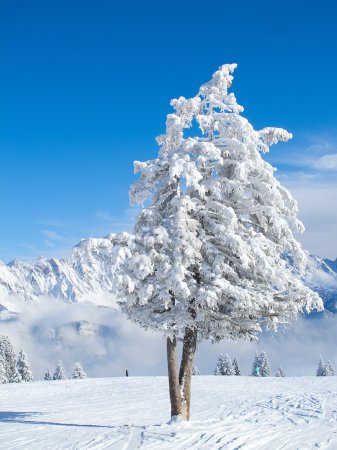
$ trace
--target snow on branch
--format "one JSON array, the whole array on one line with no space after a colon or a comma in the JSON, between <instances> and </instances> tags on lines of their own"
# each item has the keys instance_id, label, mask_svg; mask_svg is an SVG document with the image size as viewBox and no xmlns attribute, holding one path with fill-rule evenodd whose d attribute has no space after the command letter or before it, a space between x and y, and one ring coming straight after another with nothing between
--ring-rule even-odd
<instances>
[{"instance_id":1,"label":"snow on branch","mask_svg":"<svg viewBox=\"0 0 337 450\"><path fill-rule=\"evenodd\" d=\"M157 159L135 163L135 172L140 175L130 190L131 203L143 205L147 201L136 221L133 238L123 247L116 270L115 289L123 311L134 321L146 328L161 331L170 336L183 337L186 329L197 330L198 340L207 339L217 341L225 337L231 339L243 338L254 339L263 326L275 330L278 324L300 312L322 307L321 299L296 277L284 260L284 255L289 254L298 268L306 266L307 255L295 238L293 233L304 229L297 217L297 204L289 192L275 179L273 167L262 158L261 154L279 141L287 142L293 136L283 129L267 127L257 132L245 117L240 116L243 110L230 90L236 64L222 65L209 82L201 86L196 96L189 99L182 97L171 101L174 111L167 116L166 133L158 137L159 150ZM194 130L195 124L200 128L194 137L184 135L186 129Z\"/></svg>"}]
</instances>

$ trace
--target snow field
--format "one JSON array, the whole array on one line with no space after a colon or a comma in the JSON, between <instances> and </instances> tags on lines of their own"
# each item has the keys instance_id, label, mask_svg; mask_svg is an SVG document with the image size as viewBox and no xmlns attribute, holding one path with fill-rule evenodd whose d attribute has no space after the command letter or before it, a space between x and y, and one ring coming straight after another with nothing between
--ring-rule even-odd
<instances>
[{"instance_id":1,"label":"snow field","mask_svg":"<svg viewBox=\"0 0 337 450\"><path fill-rule=\"evenodd\" d=\"M170 413L167 377L137 377L36 382L16 385L0 385L0 446L1 450L18 449L68 449L165 449L254 449L258 450L297 449L337 449L337 385L335 377L268 378L199 376L193 378L192 391L192 417L189 423L168 423Z\"/></svg>"}]
</instances>

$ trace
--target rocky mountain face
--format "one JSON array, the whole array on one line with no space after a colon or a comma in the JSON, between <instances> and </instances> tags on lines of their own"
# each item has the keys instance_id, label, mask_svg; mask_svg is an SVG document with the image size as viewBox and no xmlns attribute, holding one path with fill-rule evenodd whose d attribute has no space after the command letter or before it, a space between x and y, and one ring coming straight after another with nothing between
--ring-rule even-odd
<instances>
[{"instance_id":1,"label":"rocky mountain face","mask_svg":"<svg viewBox=\"0 0 337 450\"><path fill-rule=\"evenodd\" d=\"M334 261L328 259L324 259L317 256L310 255L307 268L303 277L302 275L303 282L316 291L320 295L324 302L325 310L337 314L337 259Z\"/></svg>"},{"instance_id":2,"label":"rocky mountain face","mask_svg":"<svg viewBox=\"0 0 337 450\"><path fill-rule=\"evenodd\" d=\"M70 303L80 301L94 295L111 292L116 262L115 246L130 235L126 233L112 234L102 239L93 239L83 240L73 248L71 257L67 259L46 259L41 257L31 263L15 260L7 264L0 262L0 306L2 297L16 296L24 299L29 302L37 300L40 296L46 296Z\"/></svg>"},{"instance_id":3,"label":"rocky mountain face","mask_svg":"<svg viewBox=\"0 0 337 450\"><path fill-rule=\"evenodd\" d=\"M42 296L46 296L69 303L76 302L87 299L94 301L95 296L111 292L116 264L116 246L131 237L126 232L117 234L111 234L104 238L83 240L73 248L72 254L69 259L51 259L39 258L32 263L15 260L8 264L0 263L0 311L5 308L2 299L12 296L19 297L29 302L33 302ZM310 255L305 275L296 274L309 286L320 294L324 301L326 310L337 314L337 259L333 261Z\"/></svg>"}]
</instances>

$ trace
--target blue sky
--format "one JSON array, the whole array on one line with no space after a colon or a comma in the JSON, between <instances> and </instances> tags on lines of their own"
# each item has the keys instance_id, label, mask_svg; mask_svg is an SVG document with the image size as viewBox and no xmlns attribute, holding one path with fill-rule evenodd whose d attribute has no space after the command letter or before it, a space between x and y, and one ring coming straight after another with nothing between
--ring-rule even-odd
<instances>
[{"instance_id":1,"label":"blue sky","mask_svg":"<svg viewBox=\"0 0 337 450\"><path fill-rule=\"evenodd\" d=\"M276 2L172 1L168 2L104 1L3 1L0 5L0 46L2 66L0 72L0 202L2 214L0 224L0 259L6 262L16 257L30 259L39 255L52 256L66 255L79 238L102 235L131 227L133 212L129 206L128 189L134 178L132 161L153 158L157 151L155 137L164 131L165 115L170 112L169 99L179 96L194 96L200 84L208 80L220 64L238 62L233 88L238 100L245 108L244 114L256 128L272 125L286 128L296 136L291 143L278 145L267 158L278 167L278 175L298 199L307 231L301 241L310 251L332 258L337 256L337 216L335 204L337 193L337 88L336 34L337 7L334 1L308 2L292 1Z\"/></svg>"}]
</instances>

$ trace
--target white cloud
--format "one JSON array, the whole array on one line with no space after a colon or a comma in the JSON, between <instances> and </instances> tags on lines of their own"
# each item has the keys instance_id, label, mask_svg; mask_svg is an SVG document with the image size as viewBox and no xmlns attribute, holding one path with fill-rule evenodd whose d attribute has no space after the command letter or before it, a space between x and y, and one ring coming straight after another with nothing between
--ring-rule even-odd
<instances>
[{"instance_id":1,"label":"white cloud","mask_svg":"<svg viewBox=\"0 0 337 450\"><path fill-rule=\"evenodd\" d=\"M294 145L290 143L287 147L275 146L268 157L269 161L278 168L276 174L281 183L288 188L299 204L299 217L304 223L306 230L304 234L296 237L309 252L321 256L333 259L337 258L337 210L336 206L337 190L336 172L337 168L337 129L300 137Z\"/></svg>"},{"instance_id":2,"label":"white cloud","mask_svg":"<svg viewBox=\"0 0 337 450\"><path fill-rule=\"evenodd\" d=\"M65 240L65 238L60 234L52 230L41 230L41 232L48 240L55 241L59 241L61 242Z\"/></svg>"},{"instance_id":3,"label":"white cloud","mask_svg":"<svg viewBox=\"0 0 337 450\"><path fill-rule=\"evenodd\" d=\"M318 174L321 172L332 170L337 170L337 133L335 130L331 132L312 134L308 136L302 137L302 142L292 144L291 142L286 149L280 145L273 148L268 158L275 166L285 165L291 168L299 169L303 171L313 171Z\"/></svg>"},{"instance_id":4,"label":"white cloud","mask_svg":"<svg viewBox=\"0 0 337 450\"><path fill-rule=\"evenodd\" d=\"M53 370L61 358L69 376L75 361L79 360L90 376L102 377L109 376L123 376L128 368L130 375L163 375L167 374L166 363L166 348L164 336L146 331L128 321L125 316L115 309L97 306L89 303L69 304L43 298L39 304L29 305L23 302L15 306L21 313L18 321L1 321L1 333L9 335L17 351L23 346L30 358L36 379L41 379L47 367ZM255 351L267 351L274 374L281 365L288 375L314 375L320 355L331 360L337 370L337 359L335 348L337 337L337 316L307 320L302 318L285 328L281 328L276 334L268 333L261 335L259 341L252 343L243 341L233 342L223 341L217 345L206 342L200 344L196 357L196 364L203 374L212 374L219 354L228 352L232 357L237 356L244 374L250 373ZM102 299L101 303L106 304L108 299Z\"/></svg>"},{"instance_id":5,"label":"white cloud","mask_svg":"<svg viewBox=\"0 0 337 450\"><path fill-rule=\"evenodd\" d=\"M317 169L320 170L337 170L337 154L326 154L328 155L324 155L312 163L312 167Z\"/></svg>"},{"instance_id":6,"label":"white cloud","mask_svg":"<svg viewBox=\"0 0 337 450\"><path fill-rule=\"evenodd\" d=\"M61 358L69 376L75 361L80 361L90 376L123 376L127 367L131 375L145 375L153 373L163 373L164 366L162 356L164 342L162 336L147 332L132 324L116 309L98 306L88 302L69 304L44 297L39 303L29 304L22 301L11 299L12 309L20 312L16 320L1 320L4 313L0 314L1 334L8 334L17 352L23 346L29 356L37 380L42 378L46 368L55 369L57 363ZM100 304L105 304L110 300L102 297Z\"/></svg>"},{"instance_id":7,"label":"white cloud","mask_svg":"<svg viewBox=\"0 0 337 450\"><path fill-rule=\"evenodd\" d=\"M96 220L103 222L106 230L109 226L109 229L108 233L115 232L125 231L129 231L132 227L135 218L139 212L141 208L133 207L128 207L120 214L115 216L108 211L104 210L100 210L96 212L94 216ZM101 225L96 229L102 229Z\"/></svg>"},{"instance_id":8,"label":"white cloud","mask_svg":"<svg viewBox=\"0 0 337 450\"><path fill-rule=\"evenodd\" d=\"M303 235L297 235L298 239L302 244L310 253L329 258L334 260L337 256L337 210L336 206L337 192L337 181L333 181L327 180L325 183L320 180L305 178L300 180L288 177L289 178L282 179L282 183L287 187L298 202L299 208L299 217L303 222L306 229Z\"/></svg>"}]
</instances>

